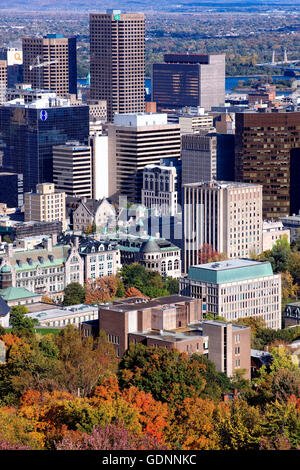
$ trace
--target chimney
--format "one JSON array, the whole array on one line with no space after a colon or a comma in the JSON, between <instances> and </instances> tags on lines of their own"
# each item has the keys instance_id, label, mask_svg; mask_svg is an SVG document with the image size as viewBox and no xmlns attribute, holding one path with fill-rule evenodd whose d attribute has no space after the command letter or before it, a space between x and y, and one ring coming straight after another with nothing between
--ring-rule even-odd
<instances>
[{"instance_id":1,"label":"chimney","mask_svg":"<svg viewBox=\"0 0 300 470\"><path fill-rule=\"evenodd\" d=\"M53 233L52 236L52 245L55 246L57 245L57 233Z\"/></svg>"},{"instance_id":2,"label":"chimney","mask_svg":"<svg viewBox=\"0 0 300 470\"><path fill-rule=\"evenodd\" d=\"M52 242L52 238L50 237L49 236L46 240L46 248L48 252L52 252L52 248L53 246Z\"/></svg>"},{"instance_id":3,"label":"chimney","mask_svg":"<svg viewBox=\"0 0 300 470\"><path fill-rule=\"evenodd\" d=\"M9 260L10 259L13 257L14 252L13 248L13 244L7 244L5 247L6 252Z\"/></svg>"},{"instance_id":4,"label":"chimney","mask_svg":"<svg viewBox=\"0 0 300 470\"><path fill-rule=\"evenodd\" d=\"M79 247L79 237L75 236L74 239L74 246L77 251L78 251Z\"/></svg>"}]
</instances>

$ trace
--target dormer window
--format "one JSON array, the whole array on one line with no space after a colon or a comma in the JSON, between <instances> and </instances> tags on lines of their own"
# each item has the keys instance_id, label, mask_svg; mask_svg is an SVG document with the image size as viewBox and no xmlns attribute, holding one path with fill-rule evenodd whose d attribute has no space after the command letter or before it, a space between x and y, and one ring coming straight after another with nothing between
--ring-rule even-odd
<instances>
[{"instance_id":1,"label":"dormer window","mask_svg":"<svg viewBox=\"0 0 300 470\"><path fill-rule=\"evenodd\" d=\"M44 262L44 258L41 256L38 257L40 264L43 264Z\"/></svg>"}]
</instances>

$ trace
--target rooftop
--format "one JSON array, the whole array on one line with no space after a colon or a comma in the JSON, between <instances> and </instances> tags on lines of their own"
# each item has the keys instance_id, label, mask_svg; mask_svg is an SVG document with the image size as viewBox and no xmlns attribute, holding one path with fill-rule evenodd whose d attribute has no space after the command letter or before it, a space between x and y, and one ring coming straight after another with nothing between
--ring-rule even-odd
<instances>
[{"instance_id":1,"label":"rooftop","mask_svg":"<svg viewBox=\"0 0 300 470\"><path fill-rule=\"evenodd\" d=\"M184 296L178 295L171 295L150 300L143 298L125 299L107 304L101 305L101 309L116 311L124 313L128 311L159 307L163 308L170 305L174 305L181 302L192 302L196 300L191 297Z\"/></svg>"},{"instance_id":2,"label":"rooftop","mask_svg":"<svg viewBox=\"0 0 300 470\"><path fill-rule=\"evenodd\" d=\"M201 186L220 189L240 188L244 188L262 186L258 184L246 183L242 182L214 181L208 181L204 182L200 181L201 182L189 183L182 185L184 187L201 187Z\"/></svg>"},{"instance_id":3,"label":"rooftop","mask_svg":"<svg viewBox=\"0 0 300 470\"><path fill-rule=\"evenodd\" d=\"M37 311L36 312L32 312L28 314L31 318L39 320L48 320L58 318L64 316L73 316L75 313L86 314L92 311L98 313L98 306L95 306L83 304L74 305L65 307L58 307L50 309Z\"/></svg>"},{"instance_id":4,"label":"rooftop","mask_svg":"<svg viewBox=\"0 0 300 470\"><path fill-rule=\"evenodd\" d=\"M242 258L204 264L201 264L190 267L187 278L196 281L209 282L217 284L225 283L268 276L272 276L273 272L271 264L267 261L258 261Z\"/></svg>"}]
</instances>

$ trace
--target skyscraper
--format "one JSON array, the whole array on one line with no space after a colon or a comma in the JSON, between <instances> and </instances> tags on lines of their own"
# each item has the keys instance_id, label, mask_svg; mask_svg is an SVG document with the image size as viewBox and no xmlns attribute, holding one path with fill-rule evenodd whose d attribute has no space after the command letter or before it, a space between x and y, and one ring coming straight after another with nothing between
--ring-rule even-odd
<instances>
[{"instance_id":1,"label":"skyscraper","mask_svg":"<svg viewBox=\"0 0 300 470\"><path fill-rule=\"evenodd\" d=\"M54 93L41 93L41 99L27 103L21 98L6 103L0 107L0 140L4 142L3 153L3 166L11 171L24 174L24 192L33 191L38 183L52 182L53 158L53 146L63 144L70 140L79 140L83 143L87 143L89 134L89 108L85 105L77 105L71 106L67 100L57 98Z\"/></svg>"},{"instance_id":2,"label":"skyscraper","mask_svg":"<svg viewBox=\"0 0 300 470\"><path fill-rule=\"evenodd\" d=\"M199 263L199 251L205 244L209 244L213 249L226 254L228 258L248 257L252 254L259 254L262 250L262 185L219 181L187 184L183 185L184 195L184 204L183 208L184 214L183 232L184 244L184 269L186 273L188 268Z\"/></svg>"},{"instance_id":3,"label":"skyscraper","mask_svg":"<svg viewBox=\"0 0 300 470\"><path fill-rule=\"evenodd\" d=\"M8 47L0 47L0 62L3 60L7 62L7 88L12 88L18 83L23 83L23 67L22 50L14 48Z\"/></svg>"},{"instance_id":4,"label":"skyscraper","mask_svg":"<svg viewBox=\"0 0 300 470\"><path fill-rule=\"evenodd\" d=\"M291 211L296 213L300 208L299 195L300 159L300 112L249 112L236 114L235 180L263 185L263 214L265 219L276 218L289 215Z\"/></svg>"},{"instance_id":5,"label":"skyscraper","mask_svg":"<svg viewBox=\"0 0 300 470\"><path fill-rule=\"evenodd\" d=\"M0 103L2 103L5 99L5 93L7 86L7 62L4 60L0 60Z\"/></svg>"},{"instance_id":6,"label":"skyscraper","mask_svg":"<svg viewBox=\"0 0 300 470\"><path fill-rule=\"evenodd\" d=\"M179 124L168 124L167 119L167 114L154 114L140 113L138 114L132 114L116 115L114 119L114 124L108 124L108 148L109 174L110 178L109 185L109 197L116 195L126 195L131 202L140 202L143 182L143 171L146 165L153 164L160 164L161 159L176 158L180 158L180 128Z\"/></svg>"},{"instance_id":7,"label":"skyscraper","mask_svg":"<svg viewBox=\"0 0 300 470\"><path fill-rule=\"evenodd\" d=\"M90 49L91 99L107 100L107 115L108 121L112 121L115 113L135 113L144 111L145 93L145 79L144 75L145 61L144 41L145 31L145 14L123 14L118 10L109 10L105 13L90 14Z\"/></svg>"},{"instance_id":8,"label":"skyscraper","mask_svg":"<svg viewBox=\"0 0 300 470\"><path fill-rule=\"evenodd\" d=\"M49 34L45 37L41 38L23 38L22 42L23 52L24 82L32 84L32 88L55 91L58 97L67 97L68 94L77 94L77 70L76 47L76 38L65 38L59 34Z\"/></svg>"},{"instance_id":9,"label":"skyscraper","mask_svg":"<svg viewBox=\"0 0 300 470\"><path fill-rule=\"evenodd\" d=\"M64 191L69 196L85 197L92 198L92 165L91 146L83 145L75 141L73 142L67 142L66 144L53 147L53 181L57 190Z\"/></svg>"},{"instance_id":10,"label":"skyscraper","mask_svg":"<svg viewBox=\"0 0 300 470\"><path fill-rule=\"evenodd\" d=\"M164 59L165 63L159 64L153 64L152 101L157 103L158 109L164 108L181 108L187 106L196 107L200 106L206 110L210 110L212 106L217 106L225 102L225 54L165 54Z\"/></svg>"}]
</instances>

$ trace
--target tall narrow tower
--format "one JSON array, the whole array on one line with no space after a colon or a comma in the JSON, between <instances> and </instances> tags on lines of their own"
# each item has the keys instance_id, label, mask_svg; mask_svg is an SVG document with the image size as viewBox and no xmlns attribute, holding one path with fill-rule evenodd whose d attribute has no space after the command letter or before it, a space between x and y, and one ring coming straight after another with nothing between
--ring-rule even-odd
<instances>
[{"instance_id":1,"label":"tall narrow tower","mask_svg":"<svg viewBox=\"0 0 300 470\"><path fill-rule=\"evenodd\" d=\"M90 63L91 85L91 99L107 100L107 113L108 121L112 121L115 114L144 112L145 90L145 44L145 15L136 13L123 14L118 10L109 10L105 13L90 14Z\"/></svg>"}]
</instances>

